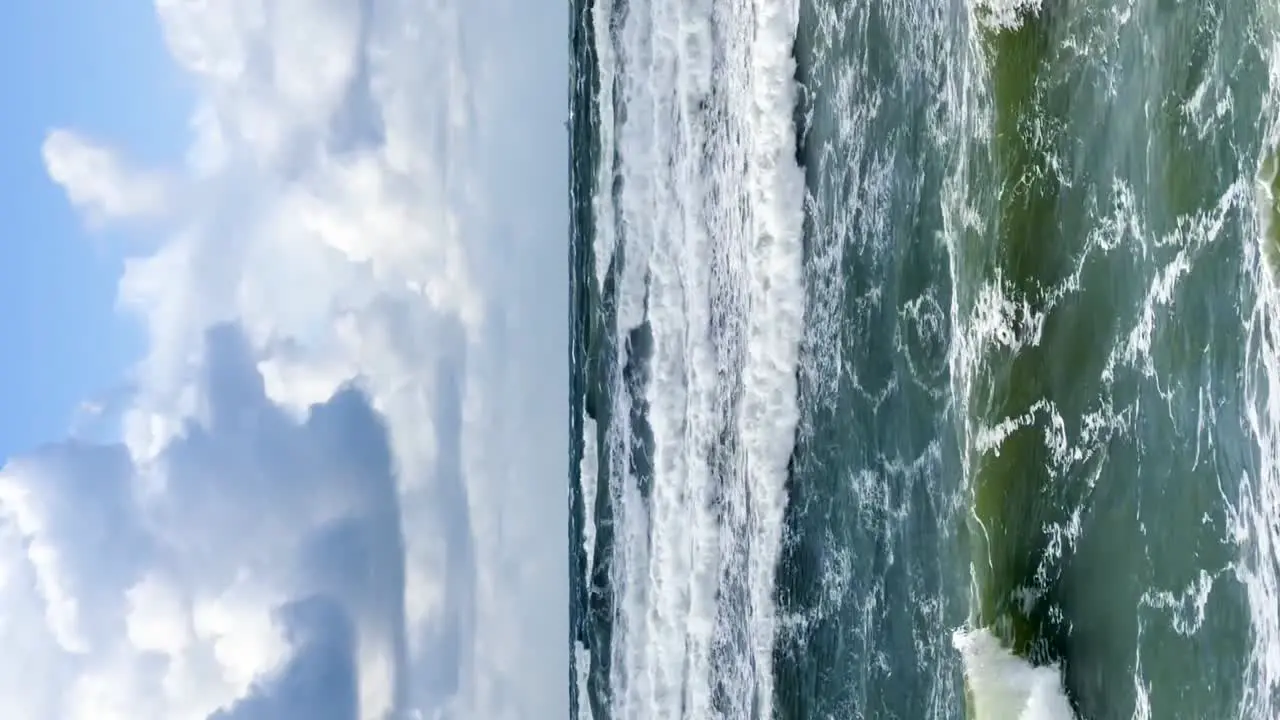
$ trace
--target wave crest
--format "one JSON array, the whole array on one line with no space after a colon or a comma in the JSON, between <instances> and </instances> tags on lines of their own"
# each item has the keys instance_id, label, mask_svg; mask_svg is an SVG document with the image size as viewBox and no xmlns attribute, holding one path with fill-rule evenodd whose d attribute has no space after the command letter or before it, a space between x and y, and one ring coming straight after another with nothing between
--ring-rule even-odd
<instances>
[{"instance_id":1,"label":"wave crest","mask_svg":"<svg viewBox=\"0 0 1280 720\"><path fill-rule=\"evenodd\" d=\"M1064 687L1060 670L1056 665L1036 666L1011 652L987 629L962 630L953 633L953 645L962 654L968 706L967 716L972 720L1077 720Z\"/></svg>"}]
</instances>

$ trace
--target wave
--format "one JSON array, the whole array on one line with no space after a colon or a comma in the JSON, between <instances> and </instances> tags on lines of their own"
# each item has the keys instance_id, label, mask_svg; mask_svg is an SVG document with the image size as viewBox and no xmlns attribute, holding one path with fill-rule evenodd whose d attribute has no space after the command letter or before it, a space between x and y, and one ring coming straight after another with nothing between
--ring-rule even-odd
<instances>
[{"instance_id":1,"label":"wave","mask_svg":"<svg viewBox=\"0 0 1280 720\"><path fill-rule=\"evenodd\" d=\"M1248 356L1258 371L1245 375L1245 392L1250 401L1246 420L1261 452L1256 476L1243 478L1238 507L1230 507L1231 531L1246 551L1236 573L1247 592L1254 645L1246 669L1246 691L1238 711L1239 718L1274 717L1280 712L1280 595L1280 447L1280 261L1280 160L1280 10L1270 7L1270 15L1263 18L1260 43L1267 44L1270 87L1258 122L1265 130L1253 199L1258 242L1246 245L1246 257L1251 263L1257 296L1246 326Z\"/></svg>"},{"instance_id":2,"label":"wave","mask_svg":"<svg viewBox=\"0 0 1280 720\"><path fill-rule=\"evenodd\" d=\"M952 642L963 658L969 716L974 720L1077 720L1062 682L1061 672L1056 665L1036 666L1004 647L992 633L985 629L956 631Z\"/></svg>"},{"instance_id":3,"label":"wave","mask_svg":"<svg viewBox=\"0 0 1280 720\"><path fill-rule=\"evenodd\" d=\"M765 0L731 5L704 0L599 0L593 10L600 81L600 152L595 202L594 258L597 283L612 299L615 318L608 384L609 404L598 472L606 473L617 536L611 557L610 584L615 597L609 682L612 717L767 716L772 699L773 578L782 531L786 473L798 415L795 378L803 307L801 274L803 178L796 163L792 122L795 93L791 52L798 10L796 0Z\"/></svg>"}]
</instances>

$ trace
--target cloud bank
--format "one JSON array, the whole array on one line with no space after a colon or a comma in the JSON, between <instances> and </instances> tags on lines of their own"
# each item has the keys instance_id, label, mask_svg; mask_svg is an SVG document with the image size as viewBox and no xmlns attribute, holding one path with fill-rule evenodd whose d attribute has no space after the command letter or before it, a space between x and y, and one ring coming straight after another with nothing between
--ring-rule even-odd
<instances>
[{"instance_id":1,"label":"cloud bank","mask_svg":"<svg viewBox=\"0 0 1280 720\"><path fill-rule=\"evenodd\" d=\"M567 714L567 625L565 509L567 387L566 140L563 131L566 9L518 0L155 0L167 46L196 89L189 153L175 167L141 168L82 128L52 130L43 149L47 170L92 229L117 226L133 240L119 292L120 309L140 319L150 341L121 414L118 444L67 442L14 459L0 473L0 621L0 716L55 719L526 718Z\"/></svg>"}]
</instances>

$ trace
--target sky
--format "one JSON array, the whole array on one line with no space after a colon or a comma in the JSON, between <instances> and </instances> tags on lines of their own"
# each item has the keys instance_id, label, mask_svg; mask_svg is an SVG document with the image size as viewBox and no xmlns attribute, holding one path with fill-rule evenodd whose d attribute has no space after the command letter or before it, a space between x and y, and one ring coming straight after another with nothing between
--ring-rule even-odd
<instances>
[{"instance_id":1,"label":"sky","mask_svg":"<svg viewBox=\"0 0 1280 720\"><path fill-rule=\"evenodd\" d=\"M58 124L88 125L104 136L126 140L133 151L151 158L180 157L189 100L183 80L168 60L152 8L144 3L104 3L85 0L47 0L18 3L7 10L0 50L0 88L7 96L0 122L0 189L5 193L4 214L8 233L0 247L0 335L7 339L0 363L0 463L13 452L64 436L78 407L112 392L124 380L128 366L141 353L139 334L113 308L121 254L105 243L86 238L61 189L45 174L40 148L49 127Z\"/></svg>"},{"instance_id":2,"label":"sky","mask_svg":"<svg viewBox=\"0 0 1280 720\"><path fill-rule=\"evenodd\" d=\"M0 121L8 236L0 248L0 326L7 348L0 369L0 643L0 717L67 720L535 718L567 716L567 268L566 7L523 0L155 0L154 4L53 0L7 11L0 86L18 110Z\"/></svg>"}]
</instances>

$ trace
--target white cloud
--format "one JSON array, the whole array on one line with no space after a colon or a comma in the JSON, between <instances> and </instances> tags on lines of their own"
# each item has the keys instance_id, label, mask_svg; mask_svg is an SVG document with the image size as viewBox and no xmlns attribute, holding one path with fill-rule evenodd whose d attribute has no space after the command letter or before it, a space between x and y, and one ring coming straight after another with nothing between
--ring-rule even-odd
<instances>
[{"instance_id":1,"label":"white cloud","mask_svg":"<svg viewBox=\"0 0 1280 720\"><path fill-rule=\"evenodd\" d=\"M76 131L54 130L44 146L48 174L91 221L150 220L166 239L127 262L119 304L143 320L151 345L138 370L121 446L60 445L11 462L0 476L0 643L25 650L0 659L0 716L36 718L313 718L317 692L343 689L315 681L315 673L348 672L361 719L417 710L422 717L551 718L567 713L567 615L565 521L567 377L567 147L562 129L567 60L565 7L513 0L156 0L167 45L198 88L190 151L181 166L155 171L129 170L121 152L94 145Z\"/></svg>"},{"instance_id":2,"label":"white cloud","mask_svg":"<svg viewBox=\"0 0 1280 720\"><path fill-rule=\"evenodd\" d=\"M90 222L97 226L108 219L125 219L148 218L163 212L168 200L164 178L139 173L127 168L113 152L74 132L59 129L48 135L41 150L49 176L64 187L72 204L85 213Z\"/></svg>"}]
</instances>

